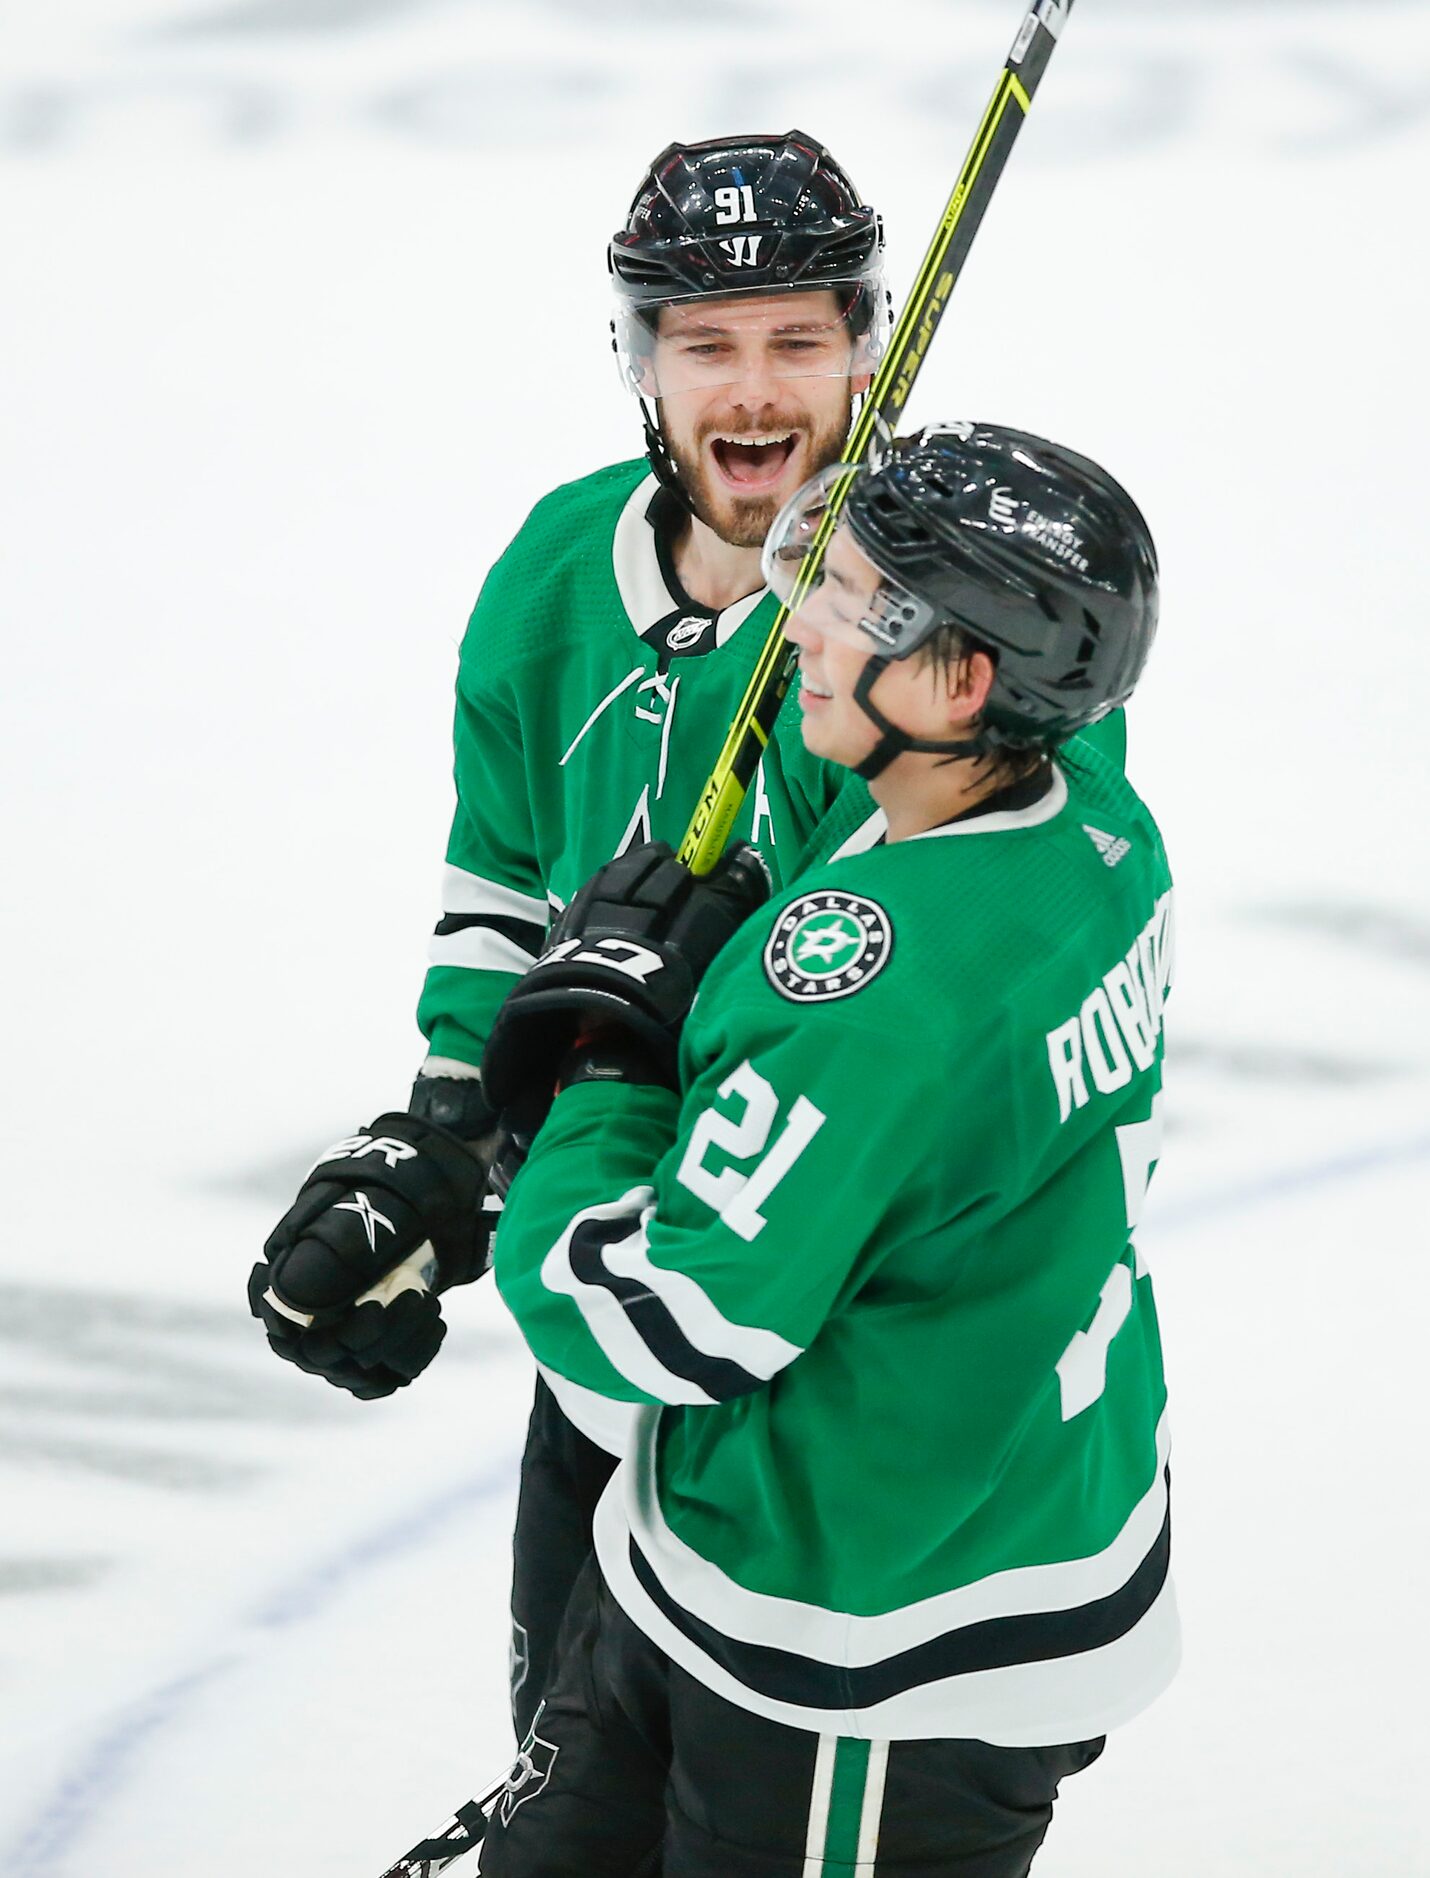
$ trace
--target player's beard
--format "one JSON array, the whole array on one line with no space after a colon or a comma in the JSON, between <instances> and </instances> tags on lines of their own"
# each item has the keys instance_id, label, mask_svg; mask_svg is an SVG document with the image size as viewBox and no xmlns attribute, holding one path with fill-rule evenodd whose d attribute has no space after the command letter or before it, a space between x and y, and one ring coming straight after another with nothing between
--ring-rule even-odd
<instances>
[{"instance_id":1,"label":"player's beard","mask_svg":"<svg viewBox=\"0 0 1430 1878\"><path fill-rule=\"evenodd\" d=\"M679 442L667 435L665 441L695 516L729 545L742 548L761 548L777 513L798 485L792 485L783 492L748 498L733 496L716 484L707 466L705 446L710 437L740 435L729 424L712 421L701 425L690 443ZM852 395L846 390L841 409L817 430L805 416L792 421L775 416L747 430L748 435L790 429L809 439L800 484L840 458L848 435L852 413Z\"/></svg>"}]
</instances>

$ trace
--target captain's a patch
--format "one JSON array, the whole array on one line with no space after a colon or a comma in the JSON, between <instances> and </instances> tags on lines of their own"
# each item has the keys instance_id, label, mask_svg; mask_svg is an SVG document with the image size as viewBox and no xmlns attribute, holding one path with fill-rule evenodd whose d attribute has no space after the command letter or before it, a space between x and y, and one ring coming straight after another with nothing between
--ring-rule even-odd
<instances>
[{"instance_id":1,"label":"captain's a patch","mask_svg":"<svg viewBox=\"0 0 1430 1878\"><path fill-rule=\"evenodd\" d=\"M838 889L822 889L801 896L783 909L763 953L766 974L774 988L789 1001L804 1004L846 997L862 989L885 967L893 951L893 927L887 912L874 900Z\"/></svg>"}]
</instances>

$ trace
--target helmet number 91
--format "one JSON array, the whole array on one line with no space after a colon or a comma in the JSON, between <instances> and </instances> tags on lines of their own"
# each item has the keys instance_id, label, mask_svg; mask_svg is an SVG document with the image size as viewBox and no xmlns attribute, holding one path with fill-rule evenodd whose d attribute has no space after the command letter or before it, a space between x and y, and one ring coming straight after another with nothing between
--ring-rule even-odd
<instances>
[{"instance_id":1,"label":"helmet number 91","mask_svg":"<svg viewBox=\"0 0 1430 1878\"><path fill-rule=\"evenodd\" d=\"M717 187L713 193L716 210L716 225L728 226L743 222L755 222L758 218L751 185Z\"/></svg>"}]
</instances>

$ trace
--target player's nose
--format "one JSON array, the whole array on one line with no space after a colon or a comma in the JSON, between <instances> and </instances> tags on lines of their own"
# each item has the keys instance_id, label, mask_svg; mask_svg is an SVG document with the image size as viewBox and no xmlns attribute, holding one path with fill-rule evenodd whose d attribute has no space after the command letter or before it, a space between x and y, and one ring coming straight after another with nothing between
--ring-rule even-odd
<instances>
[{"instance_id":1,"label":"player's nose","mask_svg":"<svg viewBox=\"0 0 1430 1878\"><path fill-rule=\"evenodd\" d=\"M807 603L796 612L785 617L782 628L785 638L802 651L813 651L818 649L822 642L822 637L815 623L808 617L809 609Z\"/></svg>"},{"instance_id":2,"label":"player's nose","mask_svg":"<svg viewBox=\"0 0 1430 1878\"><path fill-rule=\"evenodd\" d=\"M737 361L737 376L727 388L727 396L731 403L747 411L758 411L778 401L781 382L763 348L752 347L745 350Z\"/></svg>"}]
</instances>

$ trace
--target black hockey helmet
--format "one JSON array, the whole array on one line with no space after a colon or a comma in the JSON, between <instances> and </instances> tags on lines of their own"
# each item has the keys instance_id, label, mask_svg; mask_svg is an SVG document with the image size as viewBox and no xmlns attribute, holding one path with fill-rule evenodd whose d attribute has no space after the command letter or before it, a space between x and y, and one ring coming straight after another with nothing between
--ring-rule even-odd
<instances>
[{"instance_id":1,"label":"black hockey helmet","mask_svg":"<svg viewBox=\"0 0 1430 1878\"><path fill-rule=\"evenodd\" d=\"M1158 607L1157 554L1145 520L1124 489L1093 461L1044 439L1000 426L968 423L929 427L894 444L877 466L835 466L810 481L778 517L765 547L765 575L783 598L794 594L800 565L831 503L882 582L857 627L873 658L856 695L893 743L883 762L903 748L933 748L905 738L870 704L868 691L888 660L906 658L941 628L954 627L969 648L987 651L997 667L977 743L945 746L949 754L972 754L995 748L1051 748L1126 701L1138 681L1155 636Z\"/></svg>"},{"instance_id":2,"label":"black hockey helmet","mask_svg":"<svg viewBox=\"0 0 1430 1878\"><path fill-rule=\"evenodd\" d=\"M629 307L657 307L699 297L826 287L866 290L861 301L866 327L875 310L868 291L880 284L883 242L881 222L828 151L808 135L794 129L782 136L747 136L668 146L651 166L635 194L624 228L611 239L608 259L618 298Z\"/></svg>"},{"instance_id":3,"label":"black hockey helmet","mask_svg":"<svg viewBox=\"0 0 1430 1878\"><path fill-rule=\"evenodd\" d=\"M707 298L751 297L827 287L837 293L840 313L865 362L876 361L888 337L889 299L882 273L883 237L881 217L862 201L850 178L821 144L799 130L780 135L749 135L670 145L654 160L635 193L625 224L609 243L608 260L617 302L612 334L625 381L645 399L651 395L642 366L654 346L661 309ZM653 465L663 481L680 487L660 436L658 415L646 408L647 438Z\"/></svg>"}]
</instances>

